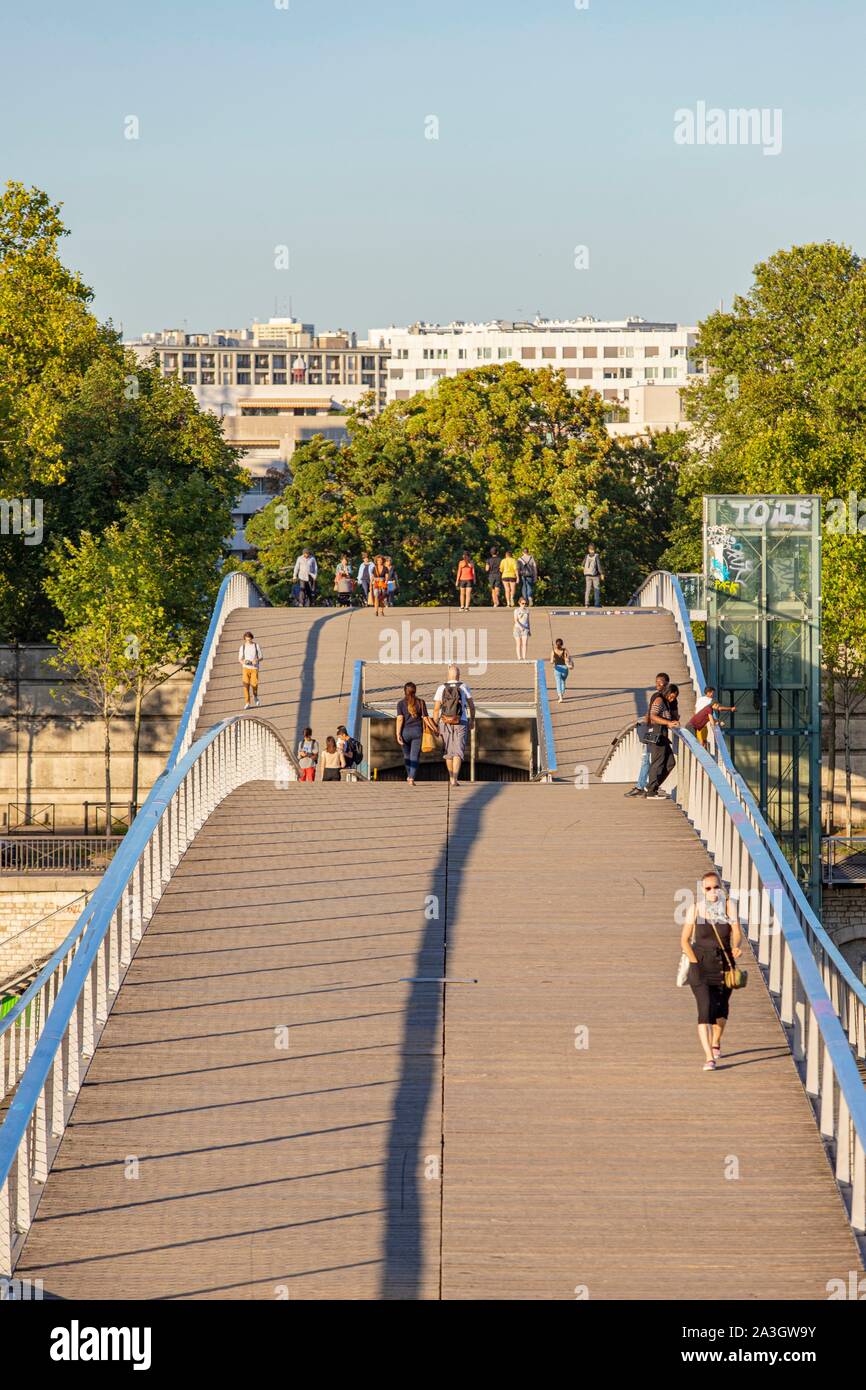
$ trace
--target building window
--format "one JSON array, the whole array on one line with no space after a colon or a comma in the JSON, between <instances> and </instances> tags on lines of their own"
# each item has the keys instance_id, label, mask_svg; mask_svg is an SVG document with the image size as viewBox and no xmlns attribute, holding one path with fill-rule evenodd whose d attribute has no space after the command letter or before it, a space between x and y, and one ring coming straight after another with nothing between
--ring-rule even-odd
<instances>
[{"instance_id":1,"label":"building window","mask_svg":"<svg viewBox=\"0 0 866 1390\"><path fill-rule=\"evenodd\" d=\"M268 371L256 371L255 376L255 385L268 385Z\"/></svg>"},{"instance_id":2,"label":"building window","mask_svg":"<svg viewBox=\"0 0 866 1390\"><path fill-rule=\"evenodd\" d=\"M212 353L202 353L200 356L200 366L204 369L213 369L215 364L215 355Z\"/></svg>"},{"instance_id":3,"label":"building window","mask_svg":"<svg viewBox=\"0 0 866 1390\"><path fill-rule=\"evenodd\" d=\"M657 357L659 354L659 346L648 346L645 347L644 352L645 357Z\"/></svg>"},{"instance_id":4,"label":"building window","mask_svg":"<svg viewBox=\"0 0 866 1390\"><path fill-rule=\"evenodd\" d=\"M562 349L562 357L565 359L572 359L576 358L577 350L575 346L564 346Z\"/></svg>"},{"instance_id":5,"label":"building window","mask_svg":"<svg viewBox=\"0 0 866 1390\"><path fill-rule=\"evenodd\" d=\"M498 347L498 358L501 360L506 359L511 357L512 351L510 347Z\"/></svg>"},{"instance_id":6,"label":"building window","mask_svg":"<svg viewBox=\"0 0 866 1390\"><path fill-rule=\"evenodd\" d=\"M665 366L663 370L663 375L665 379L671 379L677 377L677 369L673 367L669 367Z\"/></svg>"},{"instance_id":7,"label":"building window","mask_svg":"<svg viewBox=\"0 0 866 1390\"><path fill-rule=\"evenodd\" d=\"M616 358L619 356L619 348L614 346L605 346L603 350L603 355L605 359Z\"/></svg>"},{"instance_id":8,"label":"building window","mask_svg":"<svg viewBox=\"0 0 866 1390\"><path fill-rule=\"evenodd\" d=\"M588 380L592 380L593 376L593 369L589 368L580 368L578 374L580 379Z\"/></svg>"},{"instance_id":9,"label":"building window","mask_svg":"<svg viewBox=\"0 0 866 1390\"><path fill-rule=\"evenodd\" d=\"M375 374L362 372L361 377L362 385L373 386L375 385Z\"/></svg>"},{"instance_id":10,"label":"building window","mask_svg":"<svg viewBox=\"0 0 866 1390\"><path fill-rule=\"evenodd\" d=\"M598 351L597 347L584 347L582 350L584 360L592 359L596 359L598 355Z\"/></svg>"},{"instance_id":11,"label":"building window","mask_svg":"<svg viewBox=\"0 0 866 1390\"><path fill-rule=\"evenodd\" d=\"M269 358L267 353L255 353L255 369L258 371L263 371L267 372L269 368Z\"/></svg>"},{"instance_id":12,"label":"building window","mask_svg":"<svg viewBox=\"0 0 866 1390\"><path fill-rule=\"evenodd\" d=\"M250 385L250 371L237 371L237 385Z\"/></svg>"},{"instance_id":13,"label":"building window","mask_svg":"<svg viewBox=\"0 0 866 1390\"><path fill-rule=\"evenodd\" d=\"M196 385L196 372L194 371L183 371L183 377L184 383L190 385Z\"/></svg>"},{"instance_id":14,"label":"building window","mask_svg":"<svg viewBox=\"0 0 866 1390\"><path fill-rule=\"evenodd\" d=\"M271 362L273 369L283 371L286 369L286 354L273 354Z\"/></svg>"},{"instance_id":15,"label":"building window","mask_svg":"<svg viewBox=\"0 0 866 1390\"><path fill-rule=\"evenodd\" d=\"M361 362L361 368L362 372L367 371L375 371L376 362L374 356L362 355Z\"/></svg>"},{"instance_id":16,"label":"building window","mask_svg":"<svg viewBox=\"0 0 866 1390\"><path fill-rule=\"evenodd\" d=\"M195 370L197 363L196 355L193 353L183 353L182 358L183 368L186 370Z\"/></svg>"},{"instance_id":17,"label":"building window","mask_svg":"<svg viewBox=\"0 0 866 1390\"><path fill-rule=\"evenodd\" d=\"M238 369L249 369L251 364L251 358L249 353L239 353L236 357L236 365Z\"/></svg>"},{"instance_id":18,"label":"building window","mask_svg":"<svg viewBox=\"0 0 866 1390\"><path fill-rule=\"evenodd\" d=\"M653 380L657 379L659 370L657 366L645 368L645 375L648 380Z\"/></svg>"},{"instance_id":19,"label":"building window","mask_svg":"<svg viewBox=\"0 0 866 1390\"><path fill-rule=\"evenodd\" d=\"M553 359L556 355L556 351L555 347L545 346L541 349L543 359Z\"/></svg>"},{"instance_id":20,"label":"building window","mask_svg":"<svg viewBox=\"0 0 866 1390\"><path fill-rule=\"evenodd\" d=\"M620 349L620 356L626 358L634 358L635 354L635 350L633 346L625 346Z\"/></svg>"},{"instance_id":21,"label":"building window","mask_svg":"<svg viewBox=\"0 0 866 1390\"><path fill-rule=\"evenodd\" d=\"M274 371L273 376L273 385L283 385L287 384L287 373L284 371Z\"/></svg>"},{"instance_id":22,"label":"building window","mask_svg":"<svg viewBox=\"0 0 866 1390\"><path fill-rule=\"evenodd\" d=\"M534 360L536 357L536 349L533 347L521 347L521 356L523 360Z\"/></svg>"},{"instance_id":23,"label":"building window","mask_svg":"<svg viewBox=\"0 0 866 1390\"><path fill-rule=\"evenodd\" d=\"M490 360L492 357L492 347L480 347L476 349L477 360Z\"/></svg>"},{"instance_id":24,"label":"building window","mask_svg":"<svg viewBox=\"0 0 866 1390\"><path fill-rule=\"evenodd\" d=\"M458 348L458 360L465 360L466 356L466 348Z\"/></svg>"},{"instance_id":25,"label":"building window","mask_svg":"<svg viewBox=\"0 0 866 1390\"><path fill-rule=\"evenodd\" d=\"M203 370L201 376L201 381L203 385L213 385L215 376L214 372L212 371Z\"/></svg>"}]
</instances>

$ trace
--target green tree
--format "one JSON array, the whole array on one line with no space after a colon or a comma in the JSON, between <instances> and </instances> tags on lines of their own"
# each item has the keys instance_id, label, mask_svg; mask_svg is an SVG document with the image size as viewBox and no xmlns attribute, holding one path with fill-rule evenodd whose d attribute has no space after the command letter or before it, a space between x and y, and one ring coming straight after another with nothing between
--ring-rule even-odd
<instances>
[{"instance_id":1,"label":"green tree","mask_svg":"<svg viewBox=\"0 0 866 1390\"><path fill-rule=\"evenodd\" d=\"M128 639L133 616L123 593L114 588L108 541L83 533L78 544L68 540L54 551L45 586L63 619L64 627L50 635L58 650L49 663L67 675L72 686L103 723L105 805L106 809L105 834L111 834L111 761L113 724L124 705L133 679Z\"/></svg>"},{"instance_id":2,"label":"green tree","mask_svg":"<svg viewBox=\"0 0 866 1390\"><path fill-rule=\"evenodd\" d=\"M457 558L465 548L480 560L492 542L518 550L526 543L538 560L541 577L538 594L541 600L573 601L588 538L603 544L611 592L625 599L658 550L663 514L670 504L676 460L672 446L616 445L605 430L603 403L591 391L569 392L563 373L547 369L536 372L510 362L441 379L435 390L391 405L378 416L361 410L348 416L349 444L341 448L319 437L295 452L290 486L247 525L247 536L258 549L257 574L272 599L287 602L294 559L305 544L315 550L325 586L341 552L391 553L397 563L403 602L437 603L452 596Z\"/></svg>"},{"instance_id":3,"label":"green tree","mask_svg":"<svg viewBox=\"0 0 866 1390\"><path fill-rule=\"evenodd\" d=\"M59 210L42 192L12 183L0 197L0 498L34 499L42 509L43 543L30 546L20 534L0 538L0 632L6 639L43 640L60 619L43 584L53 547L86 531L94 537L123 517L124 509L159 480L172 491L194 477L206 484L198 496L206 513L205 530L212 533L211 518L222 528L211 561L216 567L222 555L221 539L231 532L231 503L244 488L245 472L238 464L238 453L225 444L219 420L199 408L192 392L175 379L164 379L155 361L143 366L122 346L110 325L100 326L90 310L91 292L60 260L58 246L66 233Z\"/></svg>"}]
</instances>

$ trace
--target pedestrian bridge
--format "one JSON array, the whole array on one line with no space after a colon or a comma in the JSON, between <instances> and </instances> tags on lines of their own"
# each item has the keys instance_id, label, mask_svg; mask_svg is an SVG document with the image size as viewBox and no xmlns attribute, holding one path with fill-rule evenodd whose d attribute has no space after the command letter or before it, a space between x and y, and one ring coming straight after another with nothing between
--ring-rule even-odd
<instances>
[{"instance_id":1,"label":"pedestrian bridge","mask_svg":"<svg viewBox=\"0 0 866 1390\"><path fill-rule=\"evenodd\" d=\"M515 664L508 611L400 608L379 621L370 610L272 609L241 574L225 581L172 756L77 926L0 1028L6 1111L0 1131L0 1273L43 1282L46 1297L96 1299L697 1299L827 1298L828 1282L861 1270L866 1218L866 1099L859 1069L866 1058L866 992L817 922L719 739L713 756L681 735L674 797L656 804L622 798L640 754L633 723L660 668L680 684L685 716L703 679L678 581L654 574L624 610L533 611L530 656L547 658L552 637L563 636L576 661L563 705L548 692L550 665ZM299 785L291 752L307 723L321 742L343 722L358 732L410 674L429 701L442 671L405 650L383 667L383 627L486 631L486 666L468 677L480 704L537 716L529 781L406 785L377 780L369 747L364 777L350 784ZM752 953L749 988L735 996L720 1070L702 1072L692 993L673 984L680 952L675 906L712 863L736 892ZM250 626L264 650L261 709L242 714L236 649Z\"/></svg>"}]
</instances>

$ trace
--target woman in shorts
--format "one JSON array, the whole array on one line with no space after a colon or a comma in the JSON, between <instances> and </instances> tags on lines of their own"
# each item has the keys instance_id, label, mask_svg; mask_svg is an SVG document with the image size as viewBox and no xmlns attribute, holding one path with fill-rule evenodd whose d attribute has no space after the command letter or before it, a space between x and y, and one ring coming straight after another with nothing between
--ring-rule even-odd
<instances>
[{"instance_id":1,"label":"woman in shorts","mask_svg":"<svg viewBox=\"0 0 866 1390\"><path fill-rule=\"evenodd\" d=\"M459 594L461 610L470 608L475 582L475 567L468 553L465 550L457 568L456 579L456 585Z\"/></svg>"}]
</instances>

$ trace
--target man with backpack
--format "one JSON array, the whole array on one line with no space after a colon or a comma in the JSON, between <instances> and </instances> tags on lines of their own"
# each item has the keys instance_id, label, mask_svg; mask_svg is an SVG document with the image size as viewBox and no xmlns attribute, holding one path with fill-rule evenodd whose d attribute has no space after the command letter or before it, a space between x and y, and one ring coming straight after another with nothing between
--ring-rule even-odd
<instances>
[{"instance_id":1,"label":"man with backpack","mask_svg":"<svg viewBox=\"0 0 866 1390\"><path fill-rule=\"evenodd\" d=\"M346 726L340 725L337 730L336 741L337 749L343 756L343 766L347 771L352 772L361 766L363 759L363 745L356 739L349 736Z\"/></svg>"},{"instance_id":2,"label":"man with backpack","mask_svg":"<svg viewBox=\"0 0 866 1390\"><path fill-rule=\"evenodd\" d=\"M585 580L585 592L584 607L590 606L590 595L594 592L594 603L596 607L600 606L600 585L604 578L599 555L594 544L590 542L583 564L583 572Z\"/></svg>"},{"instance_id":3,"label":"man with backpack","mask_svg":"<svg viewBox=\"0 0 866 1390\"><path fill-rule=\"evenodd\" d=\"M475 707L470 689L461 681L459 666L453 665L448 667L447 680L437 688L434 697L433 721L437 725L444 744L444 759L449 772L450 785L459 786L460 767L465 756L467 732L474 726Z\"/></svg>"},{"instance_id":4,"label":"man with backpack","mask_svg":"<svg viewBox=\"0 0 866 1390\"><path fill-rule=\"evenodd\" d=\"M238 659L242 669L242 680L244 695L244 710L249 709L252 705L259 706L259 674L261 662L263 658L261 649L252 632L248 631L243 634L239 650Z\"/></svg>"},{"instance_id":5,"label":"man with backpack","mask_svg":"<svg viewBox=\"0 0 866 1390\"><path fill-rule=\"evenodd\" d=\"M653 742L647 738L651 731L650 720L650 710L648 705L646 716L637 725L638 735L644 749L642 763L636 783L624 796L632 798L646 795L646 788L649 776L651 757ZM655 678L655 690L650 698L650 702L667 687L670 681L669 673L664 672L658 672Z\"/></svg>"},{"instance_id":6,"label":"man with backpack","mask_svg":"<svg viewBox=\"0 0 866 1390\"><path fill-rule=\"evenodd\" d=\"M533 601L534 589L538 579L538 568L537 563L528 548L524 547L523 551L518 560L519 578L522 596L526 599L528 605L532 607Z\"/></svg>"}]
</instances>

